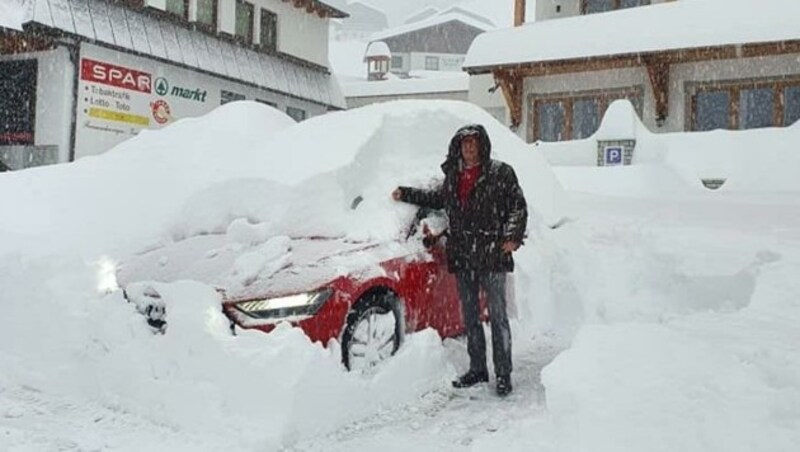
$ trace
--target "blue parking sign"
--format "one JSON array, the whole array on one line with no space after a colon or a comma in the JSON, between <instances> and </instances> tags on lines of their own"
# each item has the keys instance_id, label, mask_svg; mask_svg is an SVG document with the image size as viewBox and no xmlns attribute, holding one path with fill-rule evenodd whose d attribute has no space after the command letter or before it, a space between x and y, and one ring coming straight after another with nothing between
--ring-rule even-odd
<instances>
[{"instance_id":1,"label":"blue parking sign","mask_svg":"<svg viewBox=\"0 0 800 452\"><path fill-rule=\"evenodd\" d=\"M608 146L604 148L605 165L609 166L616 165L621 165L623 162L623 148L620 146Z\"/></svg>"}]
</instances>

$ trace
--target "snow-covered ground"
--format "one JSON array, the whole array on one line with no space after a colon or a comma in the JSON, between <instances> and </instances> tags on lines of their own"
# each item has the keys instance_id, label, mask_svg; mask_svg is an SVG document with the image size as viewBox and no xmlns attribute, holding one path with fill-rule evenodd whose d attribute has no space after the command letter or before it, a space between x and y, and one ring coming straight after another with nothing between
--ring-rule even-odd
<instances>
[{"instance_id":1,"label":"snow-covered ground","mask_svg":"<svg viewBox=\"0 0 800 452\"><path fill-rule=\"evenodd\" d=\"M766 148L780 148L800 130L699 134L707 151L691 165L676 166L668 143L692 138L680 134L651 140L641 131L640 164L622 168L580 167L586 143L578 143L554 174L543 160L566 145L527 146L474 105L443 102L404 102L327 115L295 125L282 114L259 104L233 103L202 117L144 134L103 155L64 165L0 175L0 202L7 214L0 216L0 307L0 450L39 451L62 450L334 450L751 451L790 452L800 447L800 281L800 202L787 181L778 193L769 180L790 180L798 166L775 152L759 163L770 179L737 185L734 176L718 191L703 190L691 176L698 167L717 169L716 158L728 143L757 135ZM327 349L309 342L301 331L285 326L270 334L253 333L232 337L213 289L188 280L163 286L171 324L166 335L155 335L118 292L105 293L116 262L156 244L204 233L221 233L263 241L273 232L295 228L311 234L323 228L358 237L379 236L410 216L409 207L390 202L389 190L399 183L425 184L435 177L451 133L461 124L471 121L486 122L498 157L514 164L534 212L530 243L519 252L514 330L515 391L507 400L495 397L489 385L455 392L448 381L467 364L464 342L440 339L432 330L409 336L397 356L368 376L343 371L337 343ZM615 107L601 134L628 120L624 108ZM346 207L354 195L363 195L363 206L355 214ZM663 174L679 174L670 178L643 177L641 167ZM565 215L572 219L556 230L545 228ZM747 177L745 162L729 175Z\"/></svg>"}]
</instances>

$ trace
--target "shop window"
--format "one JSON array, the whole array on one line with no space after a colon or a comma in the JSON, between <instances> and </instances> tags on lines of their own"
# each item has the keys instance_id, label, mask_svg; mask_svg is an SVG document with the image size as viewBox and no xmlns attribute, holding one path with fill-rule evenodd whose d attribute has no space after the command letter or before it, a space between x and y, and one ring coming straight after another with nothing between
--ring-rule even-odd
<instances>
[{"instance_id":1,"label":"shop window","mask_svg":"<svg viewBox=\"0 0 800 452\"><path fill-rule=\"evenodd\" d=\"M628 99L633 105L635 110L641 115L643 107L641 89L637 88L593 93L584 93L569 96L549 95L534 100L532 110L534 117L532 123L533 131L529 136L532 140L555 141L561 141L587 138L596 132L599 127L604 113L612 102L619 99Z\"/></svg>"},{"instance_id":2,"label":"shop window","mask_svg":"<svg viewBox=\"0 0 800 452\"><path fill-rule=\"evenodd\" d=\"M248 44L253 44L254 10L254 4L240 0L236 0L235 19L235 36L239 39Z\"/></svg>"},{"instance_id":3,"label":"shop window","mask_svg":"<svg viewBox=\"0 0 800 452\"><path fill-rule=\"evenodd\" d=\"M38 63L36 59L0 62L0 145L33 145L34 143Z\"/></svg>"},{"instance_id":4,"label":"shop window","mask_svg":"<svg viewBox=\"0 0 800 452\"><path fill-rule=\"evenodd\" d=\"M197 0L197 11L196 22L201 25L211 30L216 31L217 25L217 18L218 0Z\"/></svg>"},{"instance_id":5,"label":"shop window","mask_svg":"<svg viewBox=\"0 0 800 452\"><path fill-rule=\"evenodd\" d=\"M582 4L581 8L582 14L590 14L635 7L649 5L652 0L582 0Z\"/></svg>"},{"instance_id":6,"label":"shop window","mask_svg":"<svg viewBox=\"0 0 800 452\"><path fill-rule=\"evenodd\" d=\"M287 115L294 119L294 120L298 122L302 121L306 119L307 115L305 110L293 107L287 107L286 111Z\"/></svg>"},{"instance_id":7,"label":"shop window","mask_svg":"<svg viewBox=\"0 0 800 452\"><path fill-rule=\"evenodd\" d=\"M260 11L260 48L274 53L277 49L277 15L271 11L261 8Z\"/></svg>"},{"instance_id":8,"label":"shop window","mask_svg":"<svg viewBox=\"0 0 800 452\"><path fill-rule=\"evenodd\" d=\"M425 61L425 70L439 71L439 57L435 56L426 56Z\"/></svg>"},{"instance_id":9,"label":"shop window","mask_svg":"<svg viewBox=\"0 0 800 452\"><path fill-rule=\"evenodd\" d=\"M391 68L394 70L402 70L404 61L402 56L392 56L391 64Z\"/></svg>"},{"instance_id":10,"label":"shop window","mask_svg":"<svg viewBox=\"0 0 800 452\"><path fill-rule=\"evenodd\" d=\"M246 99L245 95L225 90L221 90L221 100L220 105L224 105L230 102L244 100Z\"/></svg>"},{"instance_id":11,"label":"shop window","mask_svg":"<svg viewBox=\"0 0 800 452\"><path fill-rule=\"evenodd\" d=\"M174 15L184 19L188 19L188 0L166 0L165 8L166 12Z\"/></svg>"},{"instance_id":12,"label":"shop window","mask_svg":"<svg viewBox=\"0 0 800 452\"><path fill-rule=\"evenodd\" d=\"M699 131L705 131L717 129L725 129L729 128L730 116L730 110L731 95L726 91L709 91L697 93L695 104L695 121L694 130Z\"/></svg>"},{"instance_id":13,"label":"shop window","mask_svg":"<svg viewBox=\"0 0 800 452\"><path fill-rule=\"evenodd\" d=\"M774 92L774 88L766 87L768 88L745 89L740 92L739 125L740 129L746 129L770 127L774 124L774 110L775 112Z\"/></svg>"},{"instance_id":14,"label":"shop window","mask_svg":"<svg viewBox=\"0 0 800 452\"><path fill-rule=\"evenodd\" d=\"M784 125L787 126L791 125L800 120L800 86L793 86L789 87L786 87L784 91Z\"/></svg>"}]
</instances>

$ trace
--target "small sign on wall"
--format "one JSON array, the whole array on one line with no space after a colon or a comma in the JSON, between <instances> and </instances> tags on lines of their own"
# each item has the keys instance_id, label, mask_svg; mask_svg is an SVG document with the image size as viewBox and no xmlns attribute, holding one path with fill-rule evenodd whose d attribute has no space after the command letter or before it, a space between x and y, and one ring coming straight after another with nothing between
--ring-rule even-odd
<instances>
[{"instance_id":1,"label":"small sign on wall","mask_svg":"<svg viewBox=\"0 0 800 452\"><path fill-rule=\"evenodd\" d=\"M632 163L634 150L636 144L636 140L599 140L597 151L597 166L618 166L629 165Z\"/></svg>"},{"instance_id":2,"label":"small sign on wall","mask_svg":"<svg viewBox=\"0 0 800 452\"><path fill-rule=\"evenodd\" d=\"M606 146L604 149L604 160L605 166L615 166L623 164L623 148L620 146Z\"/></svg>"}]
</instances>

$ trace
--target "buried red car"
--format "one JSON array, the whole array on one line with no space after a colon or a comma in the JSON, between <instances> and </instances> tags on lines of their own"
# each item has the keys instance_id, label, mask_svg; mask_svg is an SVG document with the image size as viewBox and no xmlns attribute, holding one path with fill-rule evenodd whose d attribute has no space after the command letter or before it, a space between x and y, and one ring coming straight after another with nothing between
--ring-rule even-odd
<instances>
[{"instance_id":1,"label":"buried red car","mask_svg":"<svg viewBox=\"0 0 800 452\"><path fill-rule=\"evenodd\" d=\"M309 237L275 237L255 246L232 242L227 235L201 235L147 252L123 264L116 275L129 301L135 302L153 326L163 327L165 308L153 282L166 282L190 279L210 284L222 295L222 309L233 326L270 332L278 322L289 322L303 329L310 339L327 344L332 338L341 341L343 364L350 370L370 367L394 354L401 344L404 334L432 327L443 337L459 336L464 329L454 276L448 272L443 247L429 231L442 231L443 221L439 213L420 209L403 238L386 242L361 242L335 238Z\"/></svg>"}]
</instances>

